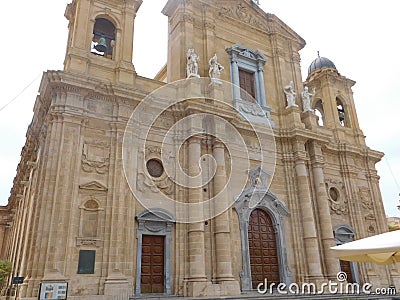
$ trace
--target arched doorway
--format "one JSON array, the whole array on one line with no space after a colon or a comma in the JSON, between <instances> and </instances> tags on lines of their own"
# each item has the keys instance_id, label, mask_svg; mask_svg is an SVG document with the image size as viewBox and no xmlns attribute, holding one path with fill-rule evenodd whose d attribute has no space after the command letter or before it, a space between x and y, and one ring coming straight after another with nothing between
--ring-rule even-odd
<instances>
[{"instance_id":1,"label":"arched doorway","mask_svg":"<svg viewBox=\"0 0 400 300\"><path fill-rule=\"evenodd\" d=\"M250 215L248 231L250 262L252 286L255 288L267 278L268 285L272 283L278 284L280 281L279 266L276 237L272 219L268 213L261 209L255 209Z\"/></svg>"},{"instance_id":2,"label":"arched doorway","mask_svg":"<svg viewBox=\"0 0 400 300\"><path fill-rule=\"evenodd\" d=\"M276 282L288 285L292 284L292 274L290 270L287 257L285 237L285 223L284 218L290 214L290 213L284 202L269 190L266 184L266 178L268 175L259 165L249 171L250 183L250 187L243 191L237 198L234 207L239 217L240 231L242 250L242 270L240 273L242 291L250 291L256 289L259 283L263 283L266 277L269 283ZM258 265L262 266L261 270Z\"/></svg>"}]
</instances>

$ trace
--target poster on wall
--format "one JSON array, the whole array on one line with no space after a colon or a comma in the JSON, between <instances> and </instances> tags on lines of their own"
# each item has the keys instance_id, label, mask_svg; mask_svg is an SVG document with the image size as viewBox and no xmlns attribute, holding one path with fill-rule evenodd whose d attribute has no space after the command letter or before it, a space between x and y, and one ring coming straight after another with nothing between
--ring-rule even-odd
<instances>
[{"instance_id":1,"label":"poster on wall","mask_svg":"<svg viewBox=\"0 0 400 300\"><path fill-rule=\"evenodd\" d=\"M42 282L40 285L39 298L37 299L41 300L48 299L52 300L59 299L67 299L68 282Z\"/></svg>"}]
</instances>

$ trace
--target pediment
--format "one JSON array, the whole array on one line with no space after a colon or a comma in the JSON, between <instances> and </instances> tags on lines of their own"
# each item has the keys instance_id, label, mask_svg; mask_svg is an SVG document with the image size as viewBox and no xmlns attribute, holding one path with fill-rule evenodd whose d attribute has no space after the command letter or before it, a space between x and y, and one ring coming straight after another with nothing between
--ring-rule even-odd
<instances>
[{"instance_id":1,"label":"pediment","mask_svg":"<svg viewBox=\"0 0 400 300\"><path fill-rule=\"evenodd\" d=\"M172 223L176 222L174 216L167 211L163 209L159 208L153 208L151 209L147 209L137 215L136 218L138 221L145 222L166 222Z\"/></svg>"},{"instance_id":2,"label":"pediment","mask_svg":"<svg viewBox=\"0 0 400 300\"><path fill-rule=\"evenodd\" d=\"M227 49L227 52L231 54L232 53L236 53L236 55L247 58L248 59L256 61L263 61L264 64L267 60L266 56L261 53L260 51L249 48L250 47L243 46L239 44L236 44L231 47Z\"/></svg>"},{"instance_id":3,"label":"pediment","mask_svg":"<svg viewBox=\"0 0 400 300\"><path fill-rule=\"evenodd\" d=\"M276 33L299 43L300 49L304 47L306 43L299 35L275 15L265 12L255 4L247 1L240 0L228 1L218 1L218 16L222 18L228 18L245 23L249 26L265 32L269 34ZM206 1L209 2L215 3L215 1Z\"/></svg>"},{"instance_id":4,"label":"pediment","mask_svg":"<svg viewBox=\"0 0 400 300\"><path fill-rule=\"evenodd\" d=\"M108 190L107 187L96 181L93 181L88 183L80 185L79 188L83 190L100 191L104 192Z\"/></svg>"}]
</instances>

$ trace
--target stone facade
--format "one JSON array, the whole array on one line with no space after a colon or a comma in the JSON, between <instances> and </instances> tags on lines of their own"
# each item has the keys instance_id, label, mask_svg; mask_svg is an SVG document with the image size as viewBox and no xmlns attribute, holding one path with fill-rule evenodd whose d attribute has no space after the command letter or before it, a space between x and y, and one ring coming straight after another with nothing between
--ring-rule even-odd
<instances>
[{"instance_id":1,"label":"stone facade","mask_svg":"<svg viewBox=\"0 0 400 300\"><path fill-rule=\"evenodd\" d=\"M355 82L343 76L332 66L322 66L311 71L306 81L302 82L299 51L305 46L305 41L275 15L264 13L253 0L168 0L163 12L169 19L168 62L154 80L137 76L132 61L134 21L142 0L73 0L65 10L70 32L63 71L47 71L43 76L35 106L33 120L29 128L8 205L0 209L0 257L13 261L14 275L26 277L19 291L19 299L37 299L41 282L68 282L68 299L124 299L145 294L143 274L151 236L163 237L162 270L161 282L150 283L150 291L195 297L236 295L255 288L254 250L249 235L256 231L250 220L253 212L257 210L271 219L278 278L281 283L306 282L320 283L336 278L340 266L329 250L330 246L388 231L375 165L384 155L367 147L358 122L351 88ZM207 87L213 95L229 95L229 103L256 125L267 121L273 126L276 160L270 184L265 184L271 174L262 172L258 155L260 149L251 126L235 113L211 100L191 101L170 107L159 116L148 115L156 121L145 146L140 148L142 124L129 121L131 114L148 95L160 88L174 90L172 83L187 78L187 49L195 49L199 57L198 72L201 77L208 77L210 58L217 54L219 63L225 68L220 77L222 81L236 83L231 90L216 86ZM242 135L251 158L247 164L231 166L226 145L204 134L192 134L179 149L164 160L161 145L169 127L195 113L209 113L229 121ZM394 266L384 267L371 264L359 264L352 267L353 276L361 283L369 282L377 287L395 285L400 289L400 275ZM222 212L209 220L206 208L189 210L188 215L194 222L178 221L181 212L154 203L145 207L136 192L150 198L161 194L181 203L199 205L216 195L220 198L213 209ZM321 115L323 126L312 111L303 112L299 98L296 106L288 107L283 89L291 81L299 96L305 85L316 92L311 104ZM190 175L189 180L196 188L185 188L175 183L173 175L158 170L160 160L166 169L169 164L177 170L178 163ZM241 69L253 75L254 99L261 108L261 114L241 94ZM215 173L209 183L196 176L201 170L199 161L205 154L214 157ZM235 193L235 182L229 182L230 172L236 168L245 173L250 171L248 183L241 193ZM195 79L189 79L183 84L195 91L205 88ZM189 129L197 128L208 133L207 124L193 121ZM88 267L83 259L84 255L94 255L93 265ZM133 163L126 169L125 156L132 158ZM148 170L139 161L154 162ZM11 295L14 289L10 283L4 293ZM155 172L151 181L146 172ZM130 143L127 153L123 143ZM132 130L126 135L127 123ZM106 47L95 47L104 42Z\"/></svg>"}]
</instances>

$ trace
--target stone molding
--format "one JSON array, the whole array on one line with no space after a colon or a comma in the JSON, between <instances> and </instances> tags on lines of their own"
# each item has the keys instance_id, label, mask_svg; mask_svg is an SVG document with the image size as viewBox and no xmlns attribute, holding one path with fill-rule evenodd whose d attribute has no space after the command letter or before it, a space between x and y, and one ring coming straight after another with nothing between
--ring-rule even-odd
<instances>
[{"instance_id":1,"label":"stone molding","mask_svg":"<svg viewBox=\"0 0 400 300\"><path fill-rule=\"evenodd\" d=\"M135 217L138 223L137 234L137 249L136 280L135 295L141 295L141 273L142 251L142 245L143 235L151 235L164 236L165 240L164 255L165 259L164 290L165 294L170 295L172 294L171 281L171 256L172 234L172 228L175 222L174 216L165 210L158 208L151 208L140 213Z\"/></svg>"},{"instance_id":2,"label":"stone molding","mask_svg":"<svg viewBox=\"0 0 400 300\"><path fill-rule=\"evenodd\" d=\"M290 214L286 204L282 201L265 186L263 185L258 185L259 181L253 178L251 187L243 191L241 195L237 197L234 207L239 217L240 232L242 248L242 260L243 268L240 273L241 281L241 287L242 291L251 291L257 287L252 287L252 281L250 263L250 255L248 235L249 221L251 213L256 209L261 209L268 213L273 221L276 238L278 261L279 267L280 281L289 285L292 281L292 274L289 268L286 249L285 232L285 223L284 218ZM249 171L254 175L252 172L258 168L262 169L258 166L256 169Z\"/></svg>"}]
</instances>

